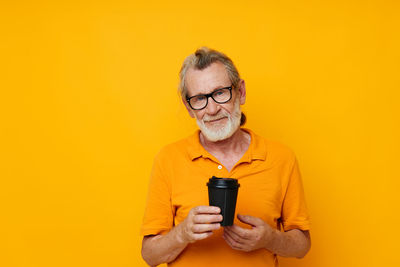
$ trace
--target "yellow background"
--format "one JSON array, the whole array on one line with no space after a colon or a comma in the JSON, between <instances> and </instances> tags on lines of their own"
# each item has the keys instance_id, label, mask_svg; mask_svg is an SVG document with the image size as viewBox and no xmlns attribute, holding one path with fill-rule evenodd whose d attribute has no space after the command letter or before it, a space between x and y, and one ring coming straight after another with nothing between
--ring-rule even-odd
<instances>
[{"instance_id":1,"label":"yellow background","mask_svg":"<svg viewBox=\"0 0 400 267\"><path fill-rule=\"evenodd\" d=\"M139 232L146 196L149 173L154 155L162 146L192 133L197 128L186 112L177 95L178 72L183 59L203 44L222 51L233 59L247 85L247 101L244 110L248 118L247 126L262 136L285 143L295 151L299 159L312 221L312 249L305 259L281 259L282 266L314 267L361 266L399 266L399 169L399 116L400 62L399 1L203 1L199 2L181 1L3 1L0 7L0 266L10 267L117 266L146 266L140 255L141 240Z\"/></svg>"}]
</instances>

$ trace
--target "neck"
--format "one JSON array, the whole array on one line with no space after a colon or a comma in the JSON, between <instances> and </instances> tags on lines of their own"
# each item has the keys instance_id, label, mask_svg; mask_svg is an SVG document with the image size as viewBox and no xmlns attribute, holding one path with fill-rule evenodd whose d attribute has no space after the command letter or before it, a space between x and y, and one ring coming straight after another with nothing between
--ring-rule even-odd
<instances>
[{"instance_id":1,"label":"neck","mask_svg":"<svg viewBox=\"0 0 400 267\"><path fill-rule=\"evenodd\" d=\"M250 135L244 131L240 129L240 126L231 137L220 141L212 142L206 139L204 135L200 132L200 141L202 145L206 150L211 152L211 151L224 154L233 153L231 152L239 151L246 147L246 150L250 142Z\"/></svg>"}]
</instances>

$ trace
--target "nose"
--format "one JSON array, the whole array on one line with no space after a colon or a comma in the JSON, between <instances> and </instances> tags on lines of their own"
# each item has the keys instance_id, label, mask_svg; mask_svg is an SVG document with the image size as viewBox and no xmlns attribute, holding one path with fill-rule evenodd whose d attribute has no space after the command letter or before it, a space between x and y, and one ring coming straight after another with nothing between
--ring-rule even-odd
<instances>
[{"instance_id":1,"label":"nose","mask_svg":"<svg viewBox=\"0 0 400 267\"><path fill-rule=\"evenodd\" d=\"M208 99L208 103L205 109L206 109L206 113L210 115L214 115L217 114L220 109L220 108L219 104L214 101L210 96Z\"/></svg>"}]
</instances>

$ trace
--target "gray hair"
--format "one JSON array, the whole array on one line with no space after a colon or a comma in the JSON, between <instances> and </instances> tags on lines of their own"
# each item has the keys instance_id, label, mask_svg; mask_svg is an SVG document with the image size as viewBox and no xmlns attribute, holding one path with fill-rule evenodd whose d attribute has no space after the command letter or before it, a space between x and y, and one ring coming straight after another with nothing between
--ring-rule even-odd
<instances>
[{"instance_id":1,"label":"gray hair","mask_svg":"<svg viewBox=\"0 0 400 267\"><path fill-rule=\"evenodd\" d=\"M186 75L188 69L193 68L197 70L202 70L208 67L213 63L218 62L222 63L225 67L228 73L231 82L234 89L238 91L238 85L240 81L240 76L238 71L231 59L221 52L211 49L207 47L201 47L195 51L195 53L190 55L185 59L183 63L179 74L180 78L179 88L179 92L182 98L186 99L187 95L187 88L185 83L185 79ZM242 113L240 126L246 122L246 116Z\"/></svg>"},{"instance_id":2,"label":"gray hair","mask_svg":"<svg viewBox=\"0 0 400 267\"><path fill-rule=\"evenodd\" d=\"M185 82L186 73L188 69L193 68L197 70L202 70L208 67L213 63L218 62L222 63L225 67L228 73L230 79L235 90L240 80L240 76L238 72L231 59L224 54L218 51L206 47L202 47L197 49L194 54L189 55L184 61L180 71L180 77L179 92L182 97L186 99L187 93L187 88Z\"/></svg>"}]
</instances>

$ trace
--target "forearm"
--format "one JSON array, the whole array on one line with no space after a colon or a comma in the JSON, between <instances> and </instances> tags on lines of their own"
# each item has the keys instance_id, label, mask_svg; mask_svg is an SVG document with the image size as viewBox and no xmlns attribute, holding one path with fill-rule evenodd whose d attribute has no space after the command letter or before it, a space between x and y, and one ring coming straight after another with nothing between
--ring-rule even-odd
<instances>
[{"instance_id":1,"label":"forearm","mask_svg":"<svg viewBox=\"0 0 400 267\"><path fill-rule=\"evenodd\" d=\"M144 238L142 246L142 256L146 263L152 266L156 266L163 263L167 263L171 262L176 259L179 255L185 248L189 244L184 241L181 234L181 230L179 225L170 230L170 232L164 235L159 235L147 237Z\"/></svg>"},{"instance_id":2,"label":"forearm","mask_svg":"<svg viewBox=\"0 0 400 267\"><path fill-rule=\"evenodd\" d=\"M311 245L309 233L308 231L302 231L298 229L294 229L286 232L281 232L277 230L273 231L272 237L266 246L266 249L280 256L287 257L291 257L302 258L306 255L309 250Z\"/></svg>"}]
</instances>

